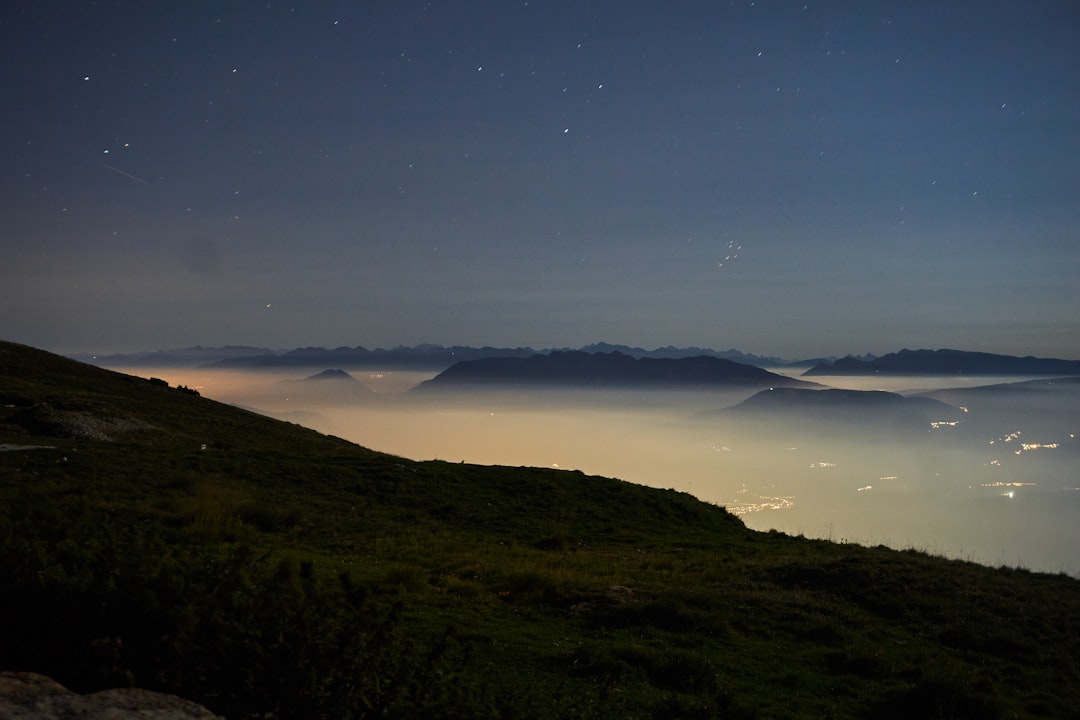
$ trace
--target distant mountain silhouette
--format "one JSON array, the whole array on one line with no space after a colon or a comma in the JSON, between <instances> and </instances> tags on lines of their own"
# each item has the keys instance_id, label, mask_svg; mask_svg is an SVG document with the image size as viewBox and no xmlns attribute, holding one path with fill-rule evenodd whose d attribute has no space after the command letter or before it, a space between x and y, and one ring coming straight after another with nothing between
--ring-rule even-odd
<instances>
[{"instance_id":1,"label":"distant mountain silhouette","mask_svg":"<svg viewBox=\"0 0 1080 720\"><path fill-rule=\"evenodd\" d=\"M800 368L811 368L820 365L831 365L836 362L839 358L833 356L831 357L822 357L803 359L772 365L769 367L780 367L792 369ZM870 353L859 356L848 354L845 358L852 358L867 362L874 361L878 357Z\"/></svg>"},{"instance_id":2,"label":"distant mountain silhouette","mask_svg":"<svg viewBox=\"0 0 1080 720\"><path fill-rule=\"evenodd\" d=\"M290 379L236 389L226 393L227 398L232 402L263 409L298 406L302 404L331 404L369 402L376 398L376 394L368 387L341 369L328 369L302 379Z\"/></svg>"},{"instance_id":3,"label":"distant mountain silhouette","mask_svg":"<svg viewBox=\"0 0 1080 720\"><path fill-rule=\"evenodd\" d=\"M922 397L907 397L896 393L875 390L869 391L838 389L811 390L796 388L776 388L759 392L732 408L741 411L764 411L769 412L779 409L787 411L807 409L816 412L822 410L838 409L842 411L846 409L917 407L938 413L957 410L946 403L934 399Z\"/></svg>"},{"instance_id":4,"label":"distant mountain silhouette","mask_svg":"<svg viewBox=\"0 0 1080 720\"><path fill-rule=\"evenodd\" d=\"M713 416L718 414L739 416L772 422L781 419L793 420L810 430L825 430L828 425L837 424L853 426L862 432L886 429L924 432L931 428L931 423L960 421L964 414L961 409L935 399L924 397L906 397L892 392L832 389L814 390L787 387L764 390L728 409L707 414Z\"/></svg>"},{"instance_id":5,"label":"distant mountain silhouette","mask_svg":"<svg viewBox=\"0 0 1080 720\"><path fill-rule=\"evenodd\" d=\"M677 347L669 345L651 350L623 345L615 345L603 342L583 346L580 351L590 353L607 353L616 352L638 358L686 358L704 356L720 358L734 361L739 363L761 367L778 367L786 365L788 361L776 357L762 356L742 352L733 348L728 350L720 351L707 348L691 347Z\"/></svg>"},{"instance_id":6,"label":"distant mountain silhouette","mask_svg":"<svg viewBox=\"0 0 1080 720\"><path fill-rule=\"evenodd\" d=\"M302 397L306 400L345 401L369 398L374 394L372 390L349 374L341 369L328 369L300 380L283 380L274 384L284 392L296 398Z\"/></svg>"},{"instance_id":7,"label":"distant mountain silhouette","mask_svg":"<svg viewBox=\"0 0 1080 720\"><path fill-rule=\"evenodd\" d=\"M244 346L205 347L195 346L187 348L101 355L86 353L73 354L68 357L93 365L112 367L177 367L200 366L228 359L254 358L274 353L273 349Z\"/></svg>"},{"instance_id":8,"label":"distant mountain silhouette","mask_svg":"<svg viewBox=\"0 0 1080 720\"><path fill-rule=\"evenodd\" d=\"M354 378L346 371L339 369L328 369L304 379L305 382L311 381L334 380L342 380L356 382Z\"/></svg>"},{"instance_id":9,"label":"distant mountain silhouette","mask_svg":"<svg viewBox=\"0 0 1080 720\"><path fill-rule=\"evenodd\" d=\"M267 368L332 366L355 368L407 369L412 370L441 370L458 361L486 357L527 357L537 352L531 348L507 348L424 345L411 347L400 346L390 349L368 349L361 346L330 349L315 347L300 348L278 353L222 359L208 366L219 368L245 368L252 369Z\"/></svg>"},{"instance_id":10,"label":"distant mountain silhouette","mask_svg":"<svg viewBox=\"0 0 1080 720\"><path fill-rule=\"evenodd\" d=\"M932 398L969 410L964 423L974 426L987 440L1008 435L1022 428L1024 442L1052 442L1074 440L1075 429L1080 426L1080 377L1055 377L1019 382L995 384L966 388L950 388L923 392L918 396ZM1074 452L1080 443L1068 443Z\"/></svg>"},{"instance_id":11,"label":"distant mountain silhouette","mask_svg":"<svg viewBox=\"0 0 1080 720\"><path fill-rule=\"evenodd\" d=\"M807 376L887 374L892 375L1057 375L1080 374L1080 361L1014 356L946 349L934 350L911 350L905 349L870 361L862 360L849 356L828 364L819 364L802 374Z\"/></svg>"},{"instance_id":12,"label":"distant mountain silhouette","mask_svg":"<svg viewBox=\"0 0 1080 720\"><path fill-rule=\"evenodd\" d=\"M579 351L558 351L547 354L537 354L527 358L487 358L456 363L435 378L420 385L417 389L426 390L458 386L509 386L626 387L699 387L716 386L763 387L808 386L808 383L769 372L757 367L719 358L704 356L684 358L637 358L620 352L590 353Z\"/></svg>"},{"instance_id":13,"label":"distant mountain silhouette","mask_svg":"<svg viewBox=\"0 0 1080 720\"><path fill-rule=\"evenodd\" d=\"M530 347L502 348L421 344L414 346L399 346L389 349L369 349L362 346L329 348L309 347L280 350L239 346L212 348L195 347L187 349L104 355L78 354L70 357L92 364L109 367L168 367L201 366L213 368L248 369L334 367L415 370L442 370L457 362L492 357L525 357L575 350L571 348L552 348L537 350ZM666 358L715 357L760 367L797 367L814 365L818 360L804 360L791 363L780 358L756 355L733 349L719 351L706 348L665 346L651 350L601 342L585 346L579 350L592 354L616 352L633 357Z\"/></svg>"},{"instance_id":14,"label":"distant mountain silhouette","mask_svg":"<svg viewBox=\"0 0 1080 720\"><path fill-rule=\"evenodd\" d=\"M1080 391L1080 376L1041 378L1037 379L960 388L950 388L921 392L917 396L941 399L948 398L958 398L966 401L971 398L986 396L1027 398L1036 397L1042 399L1048 396L1061 396L1065 390L1072 392ZM944 400L951 403L953 400Z\"/></svg>"}]
</instances>

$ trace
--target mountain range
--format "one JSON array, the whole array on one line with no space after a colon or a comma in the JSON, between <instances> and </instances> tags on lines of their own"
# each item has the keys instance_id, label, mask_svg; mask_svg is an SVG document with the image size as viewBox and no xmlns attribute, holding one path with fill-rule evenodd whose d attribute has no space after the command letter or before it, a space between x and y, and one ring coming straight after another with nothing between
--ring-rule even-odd
<instances>
[{"instance_id":1,"label":"mountain range","mask_svg":"<svg viewBox=\"0 0 1080 720\"><path fill-rule=\"evenodd\" d=\"M223 369L338 368L441 371L459 362L491 358L527 358L532 356L575 351L571 348L492 347L452 346L422 344L414 346L398 346L391 349L341 346L336 348L307 347L282 350L245 346L201 347L101 355L83 353L68 355L73 359L104 367L203 367ZM846 356L841 358L815 358L790 361L778 357L757 355L733 349L719 351L707 348L666 346L653 349L599 342L583 346L578 351L593 354L619 353L633 358L668 359L707 357L723 359L763 368L810 368L802 374L809 376L886 374L891 375L1080 375L1080 360L1023 357L952 349L905 349L879 357L871 354Z\"/></svg>"},{"instance_id":2,"label":"mountain range","mask_svg":"<svg viewBox=\"0 0 1080 720\"><path fill-rule=\"evenodd\" d=\"M803 374L807 376L852 375L1060 375L1080 374L1080 360L1068 360L1014 356L948 349L930 350L925 349L915 350L904 349L877 358L863 359L850 356L830 362L819 363Z\"/></svg>"},{"instance_id":3,"label":"mountain range","mask_svg":"<svg viewBox=\"0 0 1080 720\"><path fill-rule=\"evenodd\" d=\"M534 349L530 347L503 348L422 344L414 346L398 346L391 349L341 346L336 348L308 347L280 350L246 346L200 347L102 355L83 353L69 355L72 359L107 367L168 367L201 366L226 369L261 369L299 367L307 368L326 367L433 370L442 370L457 362L492 357L528 357L533 355L572 350L567 348ZM790 363L780 358L750 354L734 349L719 351L707 348L667 346L649 350L643 348L599 342L584 346L579 350L590 353L616 352L638 358L679 358L703 356L715 357L761 367L808 367L826 359L803 360Z\"/></svg>"}]
</instances>

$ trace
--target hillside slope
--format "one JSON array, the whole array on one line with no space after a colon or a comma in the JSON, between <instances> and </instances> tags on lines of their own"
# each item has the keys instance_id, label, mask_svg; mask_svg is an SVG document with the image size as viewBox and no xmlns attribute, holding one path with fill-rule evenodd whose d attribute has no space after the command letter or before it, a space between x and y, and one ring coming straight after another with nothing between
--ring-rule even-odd
<instances>
[{"instance_id":1,"label":"hillside slope","mask_svg":"<svg viewBox=\"0 0 1080 720\"><path fill-rule=\"evenodd\" d=\"M41 672L78 691L130 685L179 694L228 717L738 717L1068 717L1080 703L1080 583L1072 578L979 566L925 555L753 532L723 510L683 494L556 470L411 462L208 400L181 389L102 370L19 345L0 343L0 445L39 446L0 453L0 669Z\"/></svg>"}]
</instances>

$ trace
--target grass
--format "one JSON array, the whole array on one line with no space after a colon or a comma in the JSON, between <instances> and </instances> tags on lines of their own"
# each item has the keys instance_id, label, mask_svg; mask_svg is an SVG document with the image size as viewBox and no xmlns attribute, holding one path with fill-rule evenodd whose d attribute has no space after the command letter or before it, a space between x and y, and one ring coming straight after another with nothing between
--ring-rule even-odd
<instances>
[{"instance_id":1,"label":"grass","mask_svg":"<svg viewBox=\"0 0 1080 720\"><path fill-rule=\"evenodd\" d=\"M181 694L231 718L263 717L762 718L1074 717L1080 702L1080 585L1074 578L944 560L919 551L898 551L749 531L733 515L685 495L567 471L406 461L153 383L73 362L19 345L0 343L0 442L49 445L54 449L0 453L0 668L41 672L82 691L127 684Z\"/></svg>"}]
</instances>

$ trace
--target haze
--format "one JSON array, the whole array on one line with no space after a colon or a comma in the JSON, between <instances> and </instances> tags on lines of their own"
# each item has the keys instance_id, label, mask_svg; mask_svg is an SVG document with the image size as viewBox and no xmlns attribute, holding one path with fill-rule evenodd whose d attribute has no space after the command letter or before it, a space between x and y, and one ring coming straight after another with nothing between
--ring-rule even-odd
<instances>
[{"instance_id":1,"label":"haze","mask_svg":"<svg viewBox=\"0 0 1080 720\"><path fill-rule=\"evenodd\" d=\"M324 380L302 380L318 370L293 369L284 373L229 372L198 369L126 368L127 372L195 387L208 397L244 406L354 441L369 448L412 458L501 465L557 467L684 491L738 513L748 526L834 540L914 549L983 563L1080 574L1080 562L1075 553L1075 519L1080 511L1080 493L1075 472L1080 449L1080 382L1038 380L1033 384L988 391L982 386L1018 382L1025 378L826 378L832 387L890 390L907 395L929 392L951 404L938 423L910 427L863 415L831 422L821 418L750 418L717 411L738 404L753 392L591 391L467 392L421 398L407 391L433 374L353 370L354 387Z\"/></svg>"}]
</instances>

